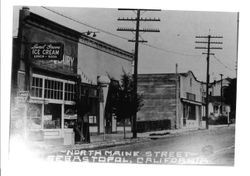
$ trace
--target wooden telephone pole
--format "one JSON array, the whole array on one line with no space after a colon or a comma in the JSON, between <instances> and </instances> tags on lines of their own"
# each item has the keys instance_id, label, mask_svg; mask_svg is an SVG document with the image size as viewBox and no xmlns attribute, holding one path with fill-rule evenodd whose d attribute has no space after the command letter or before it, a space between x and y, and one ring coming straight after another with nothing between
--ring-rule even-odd
<instances>
[{"instance_id":1,"label":"wooden telephone pole","mask_svg":"<svg viewBox=\"0 0 250 176\"><path fill-rule=\"evenodd\" d=\"M222 106L223 102L223 88L222 90L223 86L223 74L220 74L221 78L221 83L220 96L220 104L221 102L220 109L220 113L222 116L222 110L223 110Z\"/></svg>"},{"instance_id":2,"label":"wooden telephone pole","mask_svg":"<svg viewBox=\"0 0 250 176\"><path fill-rule=\"evenodd\" d=\"M117 10L128 11L135 11L136 13L136 18L118 18L118 21L132 21L136 22L136 28L118 28L117 31L122 31L135 32L135 39L133 40L127 40L130 42L135 42L134 64L134 73L133 77L134 83L134 94L135 102L137 99L137 84L138 66L138 47L140 42L148 42L144 40L139 40L140 32L161 32L157 29L140 29L140 22L142 21L147 22L160 21L160 19L158 18L141 18L141 12L148 11L161 11L158 9L119 9ZM137 117L137 113L135 110L135 113L133 117L133 128L132 126L133 132L133 138L136 138L137 136L137 126L136 121Z\"/></svg>"},{"instance_id":3,"label":"wooden telephone pole","mask_svg":"<svg viewBox=\"0 0 250 176\"><path fill-rule=\"evenodd\" d=\"M195 47L195 49L204 49L208 51L206 52L201 53L207 55L207 65L206 82L206 114L206 129L210 128L209 127L209 116L208 112L209 96L209 92L208 94L209 88L209 79L210 81L209 72L209 65L210 55L214 55L214 53L211 53L211 50L214 49L222 49L222 47L211 47L211 44L222 44L222 42L215 42L211 41L211 39L216 38L224 38L221 36L214 36L209 35L205 36L196 36L197 39L207 39L207 41L195 41L195 43L202 44L207 44L207 46L203 46Z\"/></svg>"}]
</instances>

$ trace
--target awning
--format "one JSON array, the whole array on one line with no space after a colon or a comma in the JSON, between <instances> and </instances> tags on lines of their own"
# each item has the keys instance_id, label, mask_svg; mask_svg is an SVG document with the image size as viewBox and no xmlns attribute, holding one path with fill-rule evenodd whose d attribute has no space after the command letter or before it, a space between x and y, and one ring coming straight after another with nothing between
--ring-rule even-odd
<instances>
[{"instance_id":1,"label":"awning","mask_svg":"<svg viewBox=\"0 0 250 176\"><path fill-rule=\"evenodd\" d=\"M188 103L197 105L202 106L203 103L202 102L194 101L183 98L181 98L181 101Z\"/></svg>"}]
</instances>

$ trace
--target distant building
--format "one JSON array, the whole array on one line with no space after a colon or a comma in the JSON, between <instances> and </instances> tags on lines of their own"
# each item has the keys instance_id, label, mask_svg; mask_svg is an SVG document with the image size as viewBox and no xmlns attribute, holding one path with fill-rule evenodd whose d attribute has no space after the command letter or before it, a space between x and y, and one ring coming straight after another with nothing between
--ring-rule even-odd
<instances>
[{"instance_id":1,"label":"distant building","mask_svg":"<svg viewBox=\"0 0 250 176\"><path fill-rule=\"evenodd\" d=\"M39 135L45 139L63 139L67 133L73 133L74 122L79 114L76 110L84 112L88 108L90 112L85 120L90 126L90 131L98 133L111 132L116 131L116 123L114 118L107 107L110 94L109 87L112 82L120 80L123 70L130 74L132 67L133 54L101 41L90 37L79 32L56 23L29 11L29 8L24 8L20 10L19 23L18 37L13 39L13 50L11 112L11 134L20 133L24 130L27 135ZM89 108L85 105L87 101Z\"/></svg>"},{"instance_id":2,"label":"distant building","mask_svg":"<svg viewBox=\"0 0 250 176\"><path fill-rule=\"evenodd\" d=\"M186 73L180 73L158 74L138 74L138 91L143 94L143 100L144 105L138 113L137 119L138 131L146 131L166 129L193 128L199 128L205 125L202 119L202 109L204 109L204 100L202 82L198 81L191 70Z\"/></svg>"},{"instance_id":3,"label":"distant building","mask_svg":"<svg viewBox=\"0 0 250 176\"><path fill-rule=\"evenodd\" d=\"M228 116L230 112L230 106L226 104L225 103L224 92L225 88L229 86L231 80L230 78L226 78L224 79L210 83L209 94L209 114L210 118L215 119L219 117L220 116ZM222 84L221 82L222 80Z\"/></svg>"}]
</instances>

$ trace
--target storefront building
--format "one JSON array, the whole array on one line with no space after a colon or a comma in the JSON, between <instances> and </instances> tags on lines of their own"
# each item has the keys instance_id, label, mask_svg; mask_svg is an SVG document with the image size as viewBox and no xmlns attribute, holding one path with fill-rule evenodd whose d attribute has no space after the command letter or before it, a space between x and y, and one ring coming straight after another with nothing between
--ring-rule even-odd
<instances>
[{"instance_id":1,"label":"storefront building","mask_svg":"<svg viewBox=\"0 0 250 176\"><path fill-rule=\"evenodd\" d=\"M77 72L81 77L82 83L90 84L97 87L100 92L100 101L95 101L93 98L93 103L99 107L97 112L93 113L89 116L90 128L90 133L112 133L117 132L116 120L115 116L112 112L112 90L112 86L119 83L121 77L124 73L131 74L132 68L133 54L111 45L102 41L83 35L79 40L78 49L78 63Z\"/></svg>"},{"instance_id":2,"label":"storefront building","mask_svg":"<svg viewBox=\"0 0 250 176\"><path fill-rule=\"evenodd\" d=\"M180 73L158 74L140 74L138 78L138 91L143 94L144 101L144 105L138 113L137 119L138 127L139 131L150 131L168 129L191 128L199 128L205 125L203 120L202 122L202 109L204 102L203 91L201 82L198 81L191 71L186 72L188 73Z\"/></svg>"},{"instance_id":3,"label":"storefront building","mask_svg":"<svg viewBox=\"0 0 250 176\"><path fill-rule=\"evenodd\" d=\"M25 135L31 138L54 139L63 139L68 134L73 134L74 125L78 115L77 110L85 110L84 101L87 98L89 112L87 121L90 125L90 130L99 133L103 133L107 122L105 115L105 107L109 89L109 85L113 78L119 80L124 70L131 73L131 66L133 55L130 53L85 35L79 32L56 23L38 15L30 12L28 8L24 8L20 11L18 37L13 40L12 88L11 94L11 133L18 133L24 129ZM114 128L116 123L113 123Z\"/></svg>"},{"instance_id":4,"label":"storefront building","mask_svg":"<svg viewBox=\"0 0 250 176\"><path fill-rule=\"evenodd\" d=\"M17 46L17 54L13 55L12 82L12 97L18 97L21 92L27 92L26 109L26 113L22 123L27 134L25 135L32 136L41 133L44 139L51 138L63 138L66 131L73 132L70 120L76 119L75 112L75 105L76 83L79 78L77 74L78 40L81 34L77 32L48 20L29 11L29 8L23 8L20 12L18 37L13 44ZM16 101L13 98L12 110L18 109L17 106L20 106L20 101Z\"/></svg>"}]
</instances>

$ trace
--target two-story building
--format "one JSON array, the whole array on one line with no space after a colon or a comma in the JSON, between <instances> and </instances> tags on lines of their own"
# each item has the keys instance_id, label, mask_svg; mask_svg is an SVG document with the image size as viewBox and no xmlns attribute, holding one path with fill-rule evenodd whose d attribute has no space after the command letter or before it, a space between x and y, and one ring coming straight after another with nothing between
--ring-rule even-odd
<instances>
[{"instance_id":1,"label":"two-story building","mask_svg":"<svg viewBox=\"0 0 250 176\"><path fill-rule=\"evenodd\" d=\"M230 112L230 106L224 103L224 89L229 86L231 80L230 78L226 78L221 80L220 80L210 83L209 94L209 106L208 110L210 118L217 118L220 116L228 116Z\"/></svg>"},{"instance_id":2,"label":"two-story building","mask_svg":"<svg viewBox=\"0 0 250 176\"><path fill-rule=\"evenodd\" d=\"M203 91L202 86L202 82L198 81L191 70L186 73L146 74L139 74L138 79L138 91L143 94L143 101L144 105L138 113L137 119L138 127L138 131L145 131L166 129L189 128L199 128L205 125L202 119L202 110L204 102Z\"/></svg>"}]
</instances>

